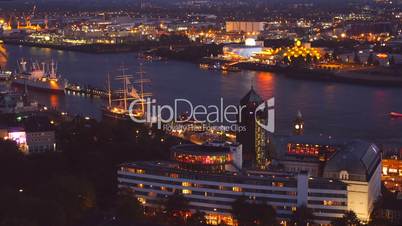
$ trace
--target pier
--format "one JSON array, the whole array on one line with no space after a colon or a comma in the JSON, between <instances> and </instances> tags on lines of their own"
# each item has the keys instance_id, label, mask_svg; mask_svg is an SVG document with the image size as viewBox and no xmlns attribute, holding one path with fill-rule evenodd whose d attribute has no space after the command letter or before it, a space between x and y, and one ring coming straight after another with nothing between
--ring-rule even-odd
<instances>
[{"instance_id":1,"label":"pier","mask_svg":"<svg viewBox=\"0 0 402 226\"><path fill-rule=\"evenodd\" d=\"M105 90L100 88L96 88L88 85L84 85L84 86L76 84L69 84L65 89L65 93L67 94L83 96L88 97L94 98L92 97L106 98L104 99L108 98L108 92Z\"/></svg>"}]
</instances>

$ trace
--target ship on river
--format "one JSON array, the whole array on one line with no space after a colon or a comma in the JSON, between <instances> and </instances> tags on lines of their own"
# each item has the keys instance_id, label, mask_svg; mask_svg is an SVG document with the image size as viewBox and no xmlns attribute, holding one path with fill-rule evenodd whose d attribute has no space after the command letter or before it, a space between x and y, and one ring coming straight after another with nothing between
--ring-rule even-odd
<instances>
[{"instance_id":1,"label":"ship on river","mask_svg":"<svg viewBox=\"0 0 402 226\"><path fill-rule=\"evenodd\" d=\"M136 118L141 119L145 116L146 109L145 108L145 98L152 95L144 92L144 83L150 82L150 80L144 78L145 73L143 69L141 64L138 73L139 79L133 80L133 76L125 73L127 69L123 66L119 69L123 72L120 76L116 76L114 79L122 83L121 89L115 90L111 90L111 85L110 76L108 76L108 105L102 109L102 113L104 118L114 119L121 120L131 120L132 117ZM131 109L130 106L133 101L135 101L135 103Z\"/></svg>"},{"instance_id":2,"label":"ship on river","mask_svg":"<svg viewBox=\"0 0 402 226\"><path fill-rule=\"evenodd\" d=\"M40 63L36 62L32 62L31 67L28 68L27 63L23 58L18 62L19 68L18 72L12 82L13 85L25 86L29 89L34 89L49 92L60 93L64 94L65 90L68 85L68 81L57 74L57 67L56 63L52 60L49 64L45 62Z\"/></svg>"}]
</instances>

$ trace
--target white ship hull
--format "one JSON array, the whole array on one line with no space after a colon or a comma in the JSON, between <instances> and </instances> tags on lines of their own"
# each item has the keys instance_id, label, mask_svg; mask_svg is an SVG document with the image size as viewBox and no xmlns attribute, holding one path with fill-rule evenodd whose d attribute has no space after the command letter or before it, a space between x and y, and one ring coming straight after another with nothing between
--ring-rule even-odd
<instances>
[{"instance_id":1,"label":"white ship hull","mask_svg":"<svg viewBox=\"0 0 402 226\"><path fill-rule=\"evenodd\" d=\"M24 78L17 78L12 81L13 86L14 85L23 86L27 86L28 89L34 89L51 92L64 93L67 86L67 82L65 80L59 79L56 83L56 81L47 80L47 81L36 80Z\"/></svg>"}]
</instances>

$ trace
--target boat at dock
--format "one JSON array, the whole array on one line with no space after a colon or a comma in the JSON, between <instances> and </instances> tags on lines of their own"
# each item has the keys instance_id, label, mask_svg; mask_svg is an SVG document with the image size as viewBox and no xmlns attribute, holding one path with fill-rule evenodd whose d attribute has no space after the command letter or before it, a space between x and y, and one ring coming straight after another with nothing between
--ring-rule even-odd
<instances>
[{"instance_id":1,"label":"boat at dock","mask_svg":"<svg viewBox=\"0 0 402 226\"><path fill-rule=\"evenodd\" d=\"M402 118L402 113L394 112L390 112L389 114L390 116L396 118L400 118L398 117Z\"/></svg>"},{"instance_id":2,"label":"boat at dock","mask_svg":"<svg viewBox=\"0 0 402 226\"><path fill-rule=\"evenodd\" d=\"M121 67L120 70L123 73L119 76L115 76L115 80L120 81L122 85L121 89L115 90L111 90L111 85L110 76L108 76L108 105L102 108L102 114L104 118L119 120L123 120L127 121L132 120L132 117L140 119L144 118L146 110L145 108L146 102L145 98L152 95L144 92L144 83L150 82L150 80L144 78L145 73L143 69L141 64L138 73L139 79L133 80L133 76L126 74L127 68ZM130 107L130 106L134 100L135 102L134 106Z\"/></svg>"},{"instance_id":3,"label":"boat at dock","mask_svg":"<svg viewBox=\"0 0 402 226\"><path fill-rule=\"evenodd\" d=\"M68 85L68 81L57 74L57 64L53 61L49 64L43 61L40 65L38 62L33 62L30 68L27 67L27 62L23 59L19 61L19 71L16 75L12 81L13 85L21 86L25 86L29 89L34 89L42 91L64 94L65 90Z\"/></svg>"},{"instance_id":4,"label":"boat at dock","mask_svg":"<svg viewBox=\"0 0 402 226\"><path fill-rule=\"evenodd\" d=\"M213 62L215 63L200 63L199 66L201 69L212 70L217 70L227 72L238 72L242 70L239 67L229 64L217 62Z\"/></svg>"}]
</instances>

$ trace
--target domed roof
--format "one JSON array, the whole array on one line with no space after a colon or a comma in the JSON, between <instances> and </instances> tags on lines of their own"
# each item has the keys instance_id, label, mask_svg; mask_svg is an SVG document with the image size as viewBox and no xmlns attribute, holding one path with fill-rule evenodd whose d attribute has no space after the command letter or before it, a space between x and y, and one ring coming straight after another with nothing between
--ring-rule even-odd
<instances>
[{"instance_id":1,"label":"domed roof","mask_svg":"<svg viewBox=\"0 0 402 226\"><path fill-rule=\"evenodd\" d=\"M240 103L243 105L250 103L262 103L263 101L263 100L256 92L252 86L250 90L240 101Z\"/></svg>"},{"instance_id":2,"label":"domed roof","mask_svg":"<svg viewBox=\"0 0 402 226\"><path fill-rule=\"evenodd\" d=\"M339 175L340 172L347 172L349 180L365 181L369 181L372 175L380 162L380 153L378 148L375 144L360 140L355 140L351 142L346 144L344 148L343 148L337 152L328 160L324 169L324 176L329 177L334 177L334 175Z\"/></svg>"}]
</instances>

